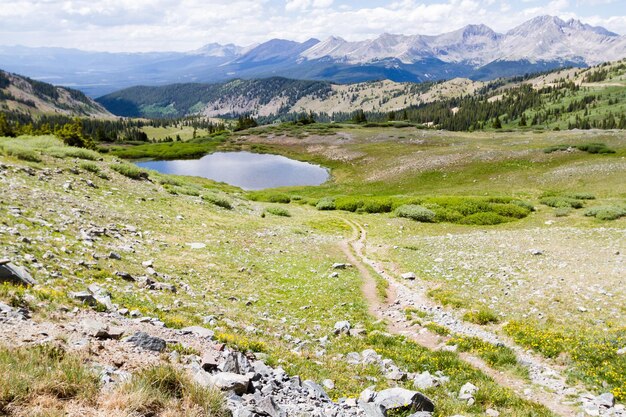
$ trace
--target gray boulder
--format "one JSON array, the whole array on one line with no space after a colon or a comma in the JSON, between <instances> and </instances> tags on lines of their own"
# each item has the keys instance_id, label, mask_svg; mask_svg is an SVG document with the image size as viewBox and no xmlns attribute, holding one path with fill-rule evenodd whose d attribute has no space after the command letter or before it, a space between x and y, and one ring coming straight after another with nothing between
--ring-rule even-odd
<instances>
[{"instance_id":1,"label":"gray boulder","mask_svg":"<svg viewBox=\"0 0 626 417\"><path fill-rule=\"evenodd\" d=\"M376 417L387 416L390 411L394 413L405 412L418 412L422 411L429 412L434 412L434 405L431 400L419 392L409 390L402 388L391 388L379 392L373 399L373 402L368 403L360 400L359 405L368 417Z\"/></svg>"},{"instance_id":2,"label":"gray boulder","mask_svg":"<svg viewBox=\"0 0 626 417\"><path fill-rule=\"evenodd\" d=\"M264 416L275 417L280 417L284 414L281 409L270 395L262 399L255 408L256 412Z\"/></svg>"},{"instance_id":3,"label":"gray boulder","mask_svg":"<svg viewBox=\"0 0 626 417\"><path fill-rule=\"evenodd\" d=\"M0 283L8 282L9 283L28 286L34 285L37 283L26 269L22 267L15 265L10 262L6 262L8 263L0 264Z\"/></svg>"},{"instance_id":4,"label":"gray boulder","mask_svg":"<svg viewBox=\"0 0 626 417\"><path fill-rule=\"evenodd\" d=\"M191 326L183 328L182 327L181 331L187 334L192 334L199 337L207 339L212 340L214 336L214 331L204 327L200 326Z\"/></svg>"},{"instance_id":5,"label":"gray boulder","mask_svg":"<svg viewBox=\"0 0 626 417\"><path fill-rule=\"evenodd\" d=\"M340 321L335 323L334 328L334 333L338 335L339 334L348 334L351 328L351 325L349 321Z\"/></svg>"},{"instance_id":6,"label":"gray boulder","mask_svg":"<svg viewBox=\"0 0 626 417\"><path fill-rule=\"evenodd\" d=\"M132 343L136 346L148 350L159 352L163 351L166 347L166 343L163 339L156 337L151 336L146 333L142 332L137 332L132 336L126 339L126 342Z\"/></svg>"},{"instance_id":7,"label":"gray boulder","mask_svg":"<svg viewBox=\"0 0 626 417\"><path fill-rule=\"evenodd\" d=\"M223 391L233 391L238 395L242 395L246 393L250 382L250 378L246 376L228 372L220 372L216 374L211 376L211 381L213 386Z\"/></svg>"},{"instance_id":8,"label":"gray boulder","mask_svg":"<svg viewBox=\"0 0 626 417\"><path fill-rule=\"evenodd\" d=\"M321 399L329 399L329 397L322 387L318 384L311 380L306 380L302 382L302 387L308 389L309 393L315 397Z\"/></svg>"},{"instance_id":9,"label":"gray boulder","mask_svg":"<svg viewBox=\"0 0 626 417\"><path fill-rule=\"evenodd\" d=\"M416 277L415 273L412 272L402 273L401 276L402 278L408 280L415 280L416 278Z\"/></svg>"},{"instance_id":10,"label":"gray boulder","mask_svg":"<svg viewBox=\"0 0 626 417\"><path fill-rule=\"evenodd\" d=\"M82 291L78 292L71 292L68 294L70 298L72 298L82 302L91 306L96 306L99 304L95 297L90 292L86 291Z\"/></svg>"}]
</instances>

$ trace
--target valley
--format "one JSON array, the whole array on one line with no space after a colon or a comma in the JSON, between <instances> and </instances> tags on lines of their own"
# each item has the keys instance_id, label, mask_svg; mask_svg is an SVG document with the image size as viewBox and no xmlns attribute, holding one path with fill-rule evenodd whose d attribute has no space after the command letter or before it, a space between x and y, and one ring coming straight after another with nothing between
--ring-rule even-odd
<instances>
[{"instance_id":1,"label":"valley","mask_svg":"<svg viewBox=\"0 0 626 417\"><path fill-rule=\"evenodd\" d=\"M0 30L24 41L37 33L30 11L46 9L45 41L0 46L0 277L0 414L12 417L626 417L626 36L574 19L538 14L571 7L554 1L544 8L501 4L395 2L378 7L311 1L213 3L172 8L160 3L144 14L145 3L93 2L79 6L69 1L59 12L40 2ZM376 24L409 8L407 19L420 21L407 35L384 32ZM620 28L612 2L594 3L589 21ZM501 15L500 33L483 24L470 24L455 11L469 8L481 17ZM198 49L198 36L237 36L241 43L210 43ZM91 50L51 47L62 40ZM329 32L348 28L346 40ZM99 51L117 35L113 50ZM330 25L345 16L346 28ZM580 1L572 10L592 7ZM301 22L295 34L289 20ZM395 18L393 28L408 28Z\"/></svg>"},{"instance_id":2,"label":"valley","mask_svg":"<svg viewBox=\"0 0 626 417\"><path fill-rule=\"evenodd\" d=\"M500 414L510 416L570 416L585 410L618 417L624 408L604 405L609 392L623 402L624 346L623 273L624 217L604 221L589 215L605 209L624 210L624 139L622 131L461 133L402 128L347 126L319 136L319 126L311 125L294 134L270 125L232 134L220 147L277 153L331 167L333 179L320 186L246 192L201 178L164 175L152 171L139 175L115 157L65 147L52 137L2 139L2 254L15 264L27 267L39 284L29 288L4 283L0 295L5 304L2 340L24 347L50 342L71 354L81 354L86 366L104 369L112 383L147 366L168 364L202 382L208 373L197 370L214 343L225 344L290 375L315 381L339 406L320 399L308 403L312 414L362 415L356 400L368 386L380 392L396 385L419 390L435 403L435 416ZM137 396L111 403L103 395L88 401L77 396L70 400L48 396L47 409L124 415L142 407L203 407L195 403L149 404ZM135 347L123 339L139 330L167 341L165 355ZM578 150L545 153L545 149L562 143L581 144L602 141L614 154L593 154ZM272 401L278 409L289 410L296 391L306 395L308 384L300 388L274 387ZM435 216L424 222L398 217L399 207L419 204ZM125 330L121 340L109 339L84 330L90 321ZM33 413L41 404L27 396L2 406ZM259 409L260 396L222 405L230 409ZM88 289L106 304L85 305L74 295ZM195 336L189 325L207 329L213 342ZM334 332L348 321L350 330ZM556 197L562 204L549 206ZM499 224L482 223L497 218Z\"/></svg>"}]
</instances>

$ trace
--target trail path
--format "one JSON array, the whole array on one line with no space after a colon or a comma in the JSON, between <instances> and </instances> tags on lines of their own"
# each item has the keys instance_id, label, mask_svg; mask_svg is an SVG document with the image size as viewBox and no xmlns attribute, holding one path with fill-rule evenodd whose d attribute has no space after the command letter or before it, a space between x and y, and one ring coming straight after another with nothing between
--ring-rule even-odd
<instances>
[{"instance_id":1,"label":"trail path","mask_svg":"<svg viewBox=\"0 0 626 417\"><path fill-rule=\"evenodd\" d=\"M363 279L363 293L368 302L370 313L376 317L387 320L389 332L404 335L419 344L430 349L439 349L445 345L446 338L437 335L418 325L412 324L405 314L405 309L409 307L428 313L431 321L448 328L452 333L464 336L475 337L492 344L501 344L514 350L520 364L529 370L530 382L514 375L493 369L477 356L469 353L461 353L460 357L492 378L498 383L511 389L518 395L541 404L545 406L557 415L565 417L575 416L582 411L576 408L570 396L577 398L580 392L580 388L568 385L563 375L554 367L548 364L541 358L528 352L509 340L479 326L460 320L454 313L439 306L426 296L426 287L417 278L415 287L410 288L397 280L377 262L368 258L366 252L367 234L363 226L354 221L343 219L353 229L353 236L348 240L341 242L341 248L350 263L356 267ZM376 289L376 279L373 274L377 274L388 282L389 286L387 292L387 300L381 301Z\"/></svg>"}]
</instances>

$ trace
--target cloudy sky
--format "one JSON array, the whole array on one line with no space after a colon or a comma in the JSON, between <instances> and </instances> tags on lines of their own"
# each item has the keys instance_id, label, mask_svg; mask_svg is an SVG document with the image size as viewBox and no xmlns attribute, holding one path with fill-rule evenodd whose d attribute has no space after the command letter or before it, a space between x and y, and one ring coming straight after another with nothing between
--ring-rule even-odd
<instances>
[{"instance_id":1,"label":"cloudy sky","mask_svg":"<svg viewBox=\"0 0 626 417\"><path fill-rule=\"evenodd\" d=\"M82 0L0 0L0 45L59 46L93 50L120 51L182 51L195 49L212 42L246 45L263 42L272 38L282 38L302 41L312 37L322 39L330 35L337 35L353 41L370 38L385 32L399 34L436 34L457 29L469 23L484 23L499 32L503 32L535 16L546 14L556 15L564 19L577 18L586 23L603 26L620 34L626 34L626 0L397 0L393 1L373 0Z\"/></svg>"}]
</instances>

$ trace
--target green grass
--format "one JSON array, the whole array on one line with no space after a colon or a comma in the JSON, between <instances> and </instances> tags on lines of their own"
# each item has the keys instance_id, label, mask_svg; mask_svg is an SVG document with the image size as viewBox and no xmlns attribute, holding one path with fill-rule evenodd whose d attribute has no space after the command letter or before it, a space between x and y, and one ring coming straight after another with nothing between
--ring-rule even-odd
<instances>
[{"instance_id":1,"label":"green grass","mask_svg":"<svg viewBox=\"0 0 626 417\"><path fill-rule=\"evenodd\" d=\"M282 207L267 207L264 211L264 213L268 213L276 216L287 217L291 217L291 215L289 211Z\"/></svg>"},{"instance_id":2,"label":"green grass","mask_svg":"<svg viewBox=\"0 0 626 417\"><path fill-rule=\"evenodd\" d=\"M142 370L133 375L132 379L115 391L116 400L124 411L129 414L150 415L202 415L216 417L225 417L231 414L226 410L224 398L220 392L216 390L204 388L193 382L185 372L168 365L160 365Z\"/></svg>"},{"instance_id":3,"label":"green grass","mask_svg":"<svg viewBox=\"0 0 626 417\"><path fill-rule=\"evenodd\" d=\"M134 180L144 180L149 178L149 175L147 171L137 167L134 165L126 163L116 163L110 165L110 168L115 171L124 176Z\"/></svg>"},{"instance_id":4,"label":"green grass","mask_svg":"<svg viewBox=\"0 0 626 417\"><path fill-rule=\"evenodd\" d=\"M570 332L565 330L552 328L534 321L526 320L516 320L508 322L504 329L518 344L535 351L549 358L553 358L565 354L569 361L574 365L570 375L596 389L609 389L615 396L618 401L626 399L626 357L617 354L618 346L623 346L626 341L626 328L619 327L603 331Z\"/></svg>"},{"instance_id":5,"label":"green grass","mask_svg":"<svg viewBox=\"0 0 626 417\"><path fill-rule=\"evenodd\" d=\"M202 139L197 139L193 141L185 142L154 143L132 146L118 146L106 147L108 153L125 159L150 159L165 160L188 159L195 159L216 151L226 138L223 136L215 136L217 137Z\"/></svg>"},{"instance_id":6,"label":"green grass","mask_svg":"<svg viewBox=\"0 0 626 417\"><path fill-rule=\"evenodd\" d=\"M38 345L40 346L15 348L0 347L0 412L8 412L10 406L26 406L30 403L34 402L41 396L50 396L60 401L69 401L74 399L87 403L94 402L99 389L99 378L83 365L78 357L72 355L57 347L49 345Z\"/></svg>"},{"instance_id":7,"label":"green grass","mask_svg":"<svg viewBox=\"0 0 626 417\"><path fill-rule=\"evenodd\" d=\"M524 366L520 365L514 352L509 348L505 346L488 343L478 338L460 336L456 335L446 342L449 345L456 345L461 352L470 352L479 356L490 366L498 370L511 371L516 374L523 377L528 377L528 370Z\"/></svg>"},{"instance_id":8,"label":"green grass","mask_svg":"<svg viewBox=\"0 0 626 417\"><path fill-rule=\"evenodd\" d=\"M216 206L229 210L233 208L231 200L224 196L212 193L202 195L202 199Z\"/></svg>"},{"instance_id":9,"label":"green grass","mask_svg":"<svg viewBox=\"0 0 626 417\"><path fill-rule=\"evenodd\" d=\"M468 312L463 315L463 319L470 322L481 325L485 325L499 322L499 318L496 313L484 307L478 310L473 310Z\"/></svg>"},{"instance_id":10,"label":"green grass","mask_svg":"<svg viewBox=\"0 0 626 417\"><path fill-rule=\"evenodd\" d=\"M594 217L599 220L616 220L622 217L626 216L626 208L618 206L596 206L590 208L585 211L584 215L588 217Z\"/></svg>"}]
</instances>

